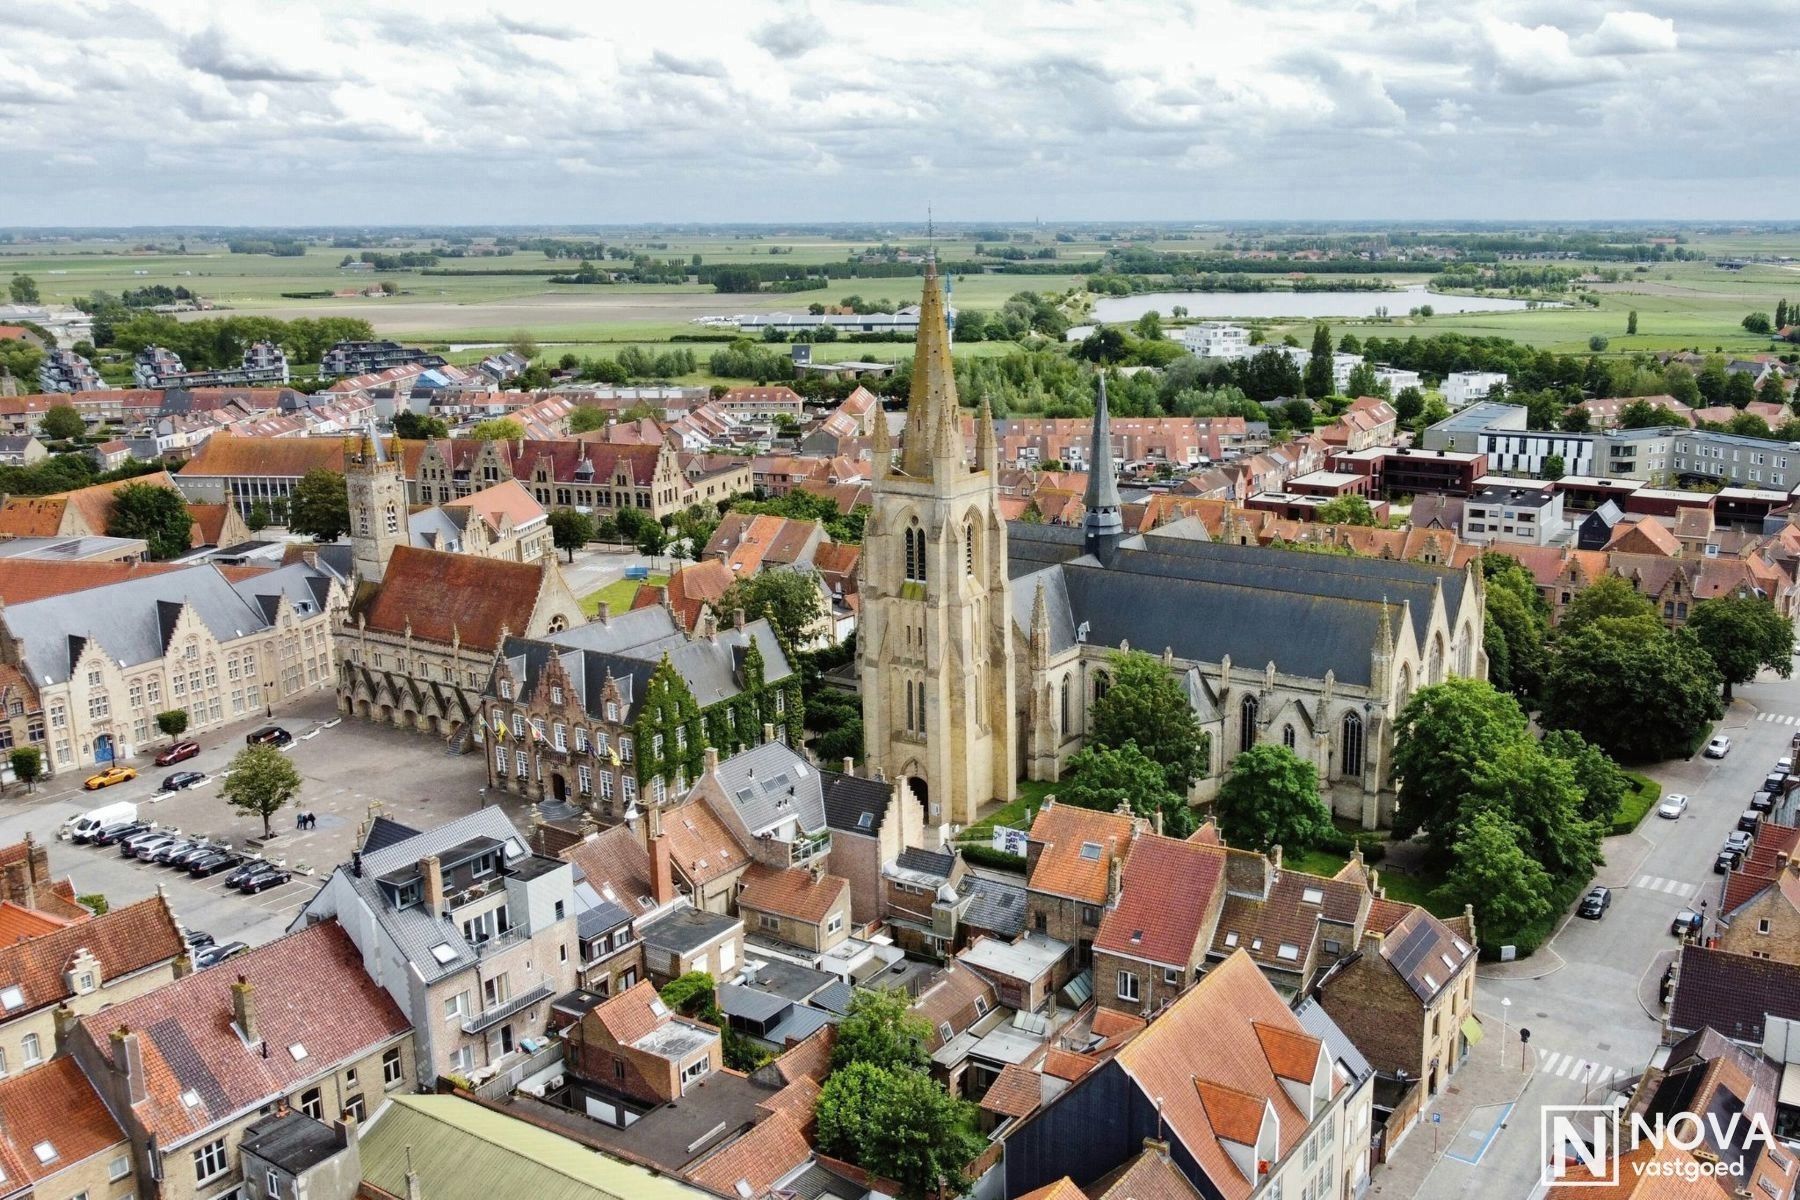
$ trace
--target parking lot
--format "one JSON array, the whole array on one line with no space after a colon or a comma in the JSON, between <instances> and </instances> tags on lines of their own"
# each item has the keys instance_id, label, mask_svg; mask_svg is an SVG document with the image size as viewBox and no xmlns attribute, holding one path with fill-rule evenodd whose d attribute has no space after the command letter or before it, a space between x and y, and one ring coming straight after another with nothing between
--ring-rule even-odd
<instances>
[{"instance_id":1,"label":"parking lot","mask_svg":"<svg viewBox=\"0 0 1800 1200\"><path fill-rule=\"evenodd\" d=\"M277 711L273 720L296 737L286 750L303 777L297 801L270 818L274 837L263 845L261 819L239 813L220 797L220 780L232 756L245 746L245 734L269 722L259 720L196 736L203 750L197 757L166 768L153 767L148 757L129 762L139 773L136 779L92 792L80 790L85 771L62 776L28 796L15 789L0 802L0 844L18 841L28 832L48 845L53 873L73 877L78 894L100 893L114 906L144 898L163 888L183 925L211 933L218 941L239 940L258 945L280 935L330 870L348 859L362 828L377 814L425 830L467 813L484 803L485 771L480 755L450 756L439 741L351 720L339 721L328 696ZM239 853L258 854L294 872L291 881L252 896L228 887L225 874L195 879L182 870L122 856L117 846L77 845L56 837L67 819L117 800L137 803L140 818L170 831L225 844ZM156 792L163 777L184 770L200 771L207 778L193 788L171 793ZM295 825L299 811L316 815L316 826L301 831ZM515 802L508 810L517 822L528 823Z\"/></svg>"}]
</instances>

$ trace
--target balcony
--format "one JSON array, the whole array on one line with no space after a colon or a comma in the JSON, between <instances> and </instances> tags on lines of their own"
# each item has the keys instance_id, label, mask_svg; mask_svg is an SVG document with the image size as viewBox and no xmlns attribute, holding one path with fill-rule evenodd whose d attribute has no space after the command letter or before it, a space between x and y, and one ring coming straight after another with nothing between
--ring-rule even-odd
<instances>
[{"instance_id":1,"label":"balcony","mask_svg":"<svg viewBox=\"0 0 1800 1200\"><path fill-rule=\"evenodd\" d=\"M463 1021L462 1029L465 1034L479 1034L511 1017L552 996L555 991L549 983L541 983L499 1004L489 1007Z\"/></svg>"},{"instance_id":2,"label":"balcony","mask_svg":"<svg viewBox=\"0 0 1800 1200\"><path fill-rule=\"evenodd\" d=\"M529 939L531 935L528 927L523 924L518 924L474 943L474 948L477 954L484 957L503 951Z\"/></svg>"},{"instance_id":3,"label":"balcony","mask_svg":"<svg viewBox=\"0 0 1800 1200\"><path fill-rule=\"evenodd\" d=\"M831 836L829 830L822 830L814 834L801 834L789 843L789 862L791 866L804 866L814 859L828 854L831 847Z\"/></svg>"}]
</instances>

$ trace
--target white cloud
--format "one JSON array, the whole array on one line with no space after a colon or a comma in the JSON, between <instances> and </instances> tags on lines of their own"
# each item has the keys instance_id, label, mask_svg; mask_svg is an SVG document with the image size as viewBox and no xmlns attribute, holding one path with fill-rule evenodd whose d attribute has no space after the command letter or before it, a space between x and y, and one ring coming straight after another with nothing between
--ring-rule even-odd
<instances>
[{"instance_id":1,"label":"white cloud","mask_svg":"<svg viewBox=\"0 0 1800 1200\"><path fill-rule=\"evenodd\" d=\"M1577 40L1575 45L1582 53L1592 55L1630 55L1669 52L1677 49L1678 41L1673 18L1661 18L1639 11L1607 12L1596 31Z\"/></svg>"}]
</instances>

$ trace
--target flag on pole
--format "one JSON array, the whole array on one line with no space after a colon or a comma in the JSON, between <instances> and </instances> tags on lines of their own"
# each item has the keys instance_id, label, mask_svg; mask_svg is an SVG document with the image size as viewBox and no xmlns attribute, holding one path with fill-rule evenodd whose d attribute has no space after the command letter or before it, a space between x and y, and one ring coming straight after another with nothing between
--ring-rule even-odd
<instances>
[{"instance_id":1,"label":"flag on pole","mask_svg":"<svg viewBox=\"0 0 1800 1200\"><path fill-rule=\"evenodd\" d=\"M496 716L493 719L493 728L497 741L504 741L507 735L507 729L500 717Z\"/></svg>"},{"instance_id":2,"label":"flag on pole","mask_svg":"<svg viewBox=\"0 0 1800 1200\"><path fill-rule=\"evenodd\" d=\"M614 748L609 748L609 759L612 766L617 767L621 765L621 760L618 751Z\"/></svg>"}]
</instances>

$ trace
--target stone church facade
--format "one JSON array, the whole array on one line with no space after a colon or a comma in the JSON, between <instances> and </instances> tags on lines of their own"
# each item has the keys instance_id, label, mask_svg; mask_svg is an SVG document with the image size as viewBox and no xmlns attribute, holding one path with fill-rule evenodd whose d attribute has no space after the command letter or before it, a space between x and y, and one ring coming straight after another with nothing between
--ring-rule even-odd
<instances>
[{"instance_id":1,"label":"stone church facade","mask_svg":"<svg viewBox=\"0 0 1800 1200\"><path fill-rule=\"evenodd\" d=\"M896 466L877 422L874 505L861 562L863 613L859 648L867 765L887 778L907 777L927 802L928 821L967 824L992 803L1012 798L1015 778L1054 780L1086 739L1089 709L1104 694L1112 655L1127 648L1157 655L1176 672L1211 743L1210 768L1191 798L1209 799L1238 753L1261 742L1280 741L1318 769L1322 791L1338 814L1373 829L1391 821L1393 728L1399 711L1414 690L1452 676L1485 677L1483 582L1478 570L1211 542L1196 523L1182 522L1147 534L1123 537L1104 385L1098 399L1083 527L1007 524L997 515L993 427L985 412L977 425L973 467L965 461L938 281L928 274L902 454Z\"/></svg>"}]
</instances>

